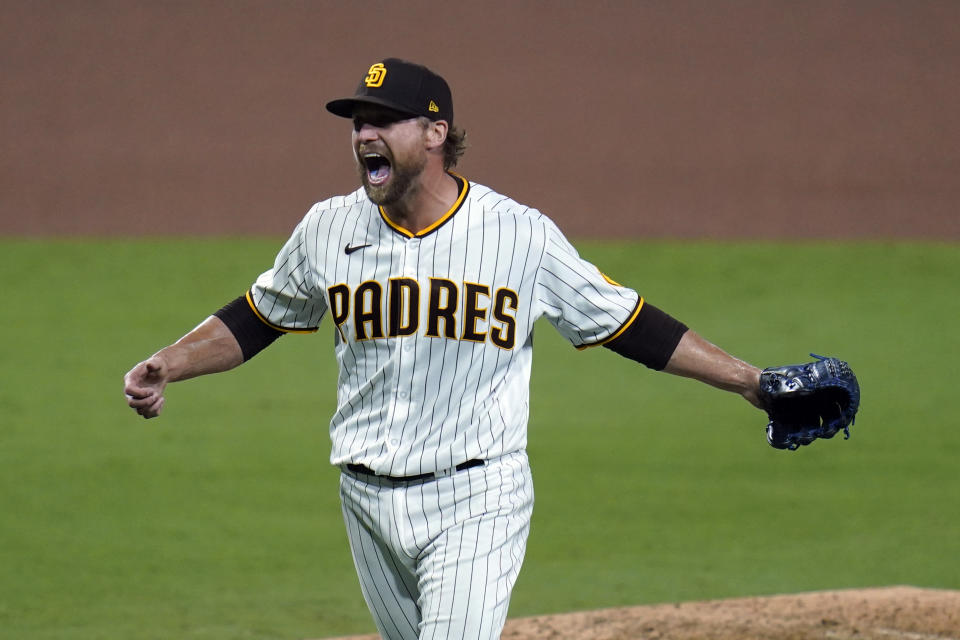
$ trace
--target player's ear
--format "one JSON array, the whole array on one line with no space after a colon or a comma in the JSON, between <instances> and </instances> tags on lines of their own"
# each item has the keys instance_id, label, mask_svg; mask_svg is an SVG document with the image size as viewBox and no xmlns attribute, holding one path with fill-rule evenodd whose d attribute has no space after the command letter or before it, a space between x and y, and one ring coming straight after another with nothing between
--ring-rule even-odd
<instances>
[{"instance_id":1,"label":"player's ear","mask_svg":"<svg viewBox=\"0 0 960 640\"><path fill-rule=\"evenodd\" d=\"M426 141L428 150L440 148L444 145L449 128L448 123L444 120L429 121L426 130Z\"/></svg>"}]
</instances>

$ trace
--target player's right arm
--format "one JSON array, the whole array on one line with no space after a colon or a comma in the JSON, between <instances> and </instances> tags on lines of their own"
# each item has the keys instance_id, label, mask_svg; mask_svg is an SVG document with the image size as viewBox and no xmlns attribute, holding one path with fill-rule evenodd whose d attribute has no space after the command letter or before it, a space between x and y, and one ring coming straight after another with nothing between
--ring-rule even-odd
<instances>
[{"instance_id":1,"label":"player's right arm","mask_svg":"<svg viewBox=\"0 0 960 640\"><path fill-rule=\"evenodd\" d=\"M165 386L171 382L229 370L249 360L279 337L289 332L306 333L315 331L326 311L322 289L312 286L313 260L305 252L304 230L313 218L308 214L278 254L273 267L260 276L246 295L240 296L220 309L175 343L161 350L129 371L124 378L124 390L128 405L145 418L155 418L163 408Z\"/></svg>"},{"instance_id":2,"label":"player's right arm","mask_svg":"<svg viewBox=\"0 0 960 640\"><path fill-rule=\"evenodd\" d=\"M164 406L164 390L168 383L200 376L229 370L241 364L244 360L243 350L234 334L219 317L211 316L175 343L166 347L132 368L124 377L124 391L128 405L145 418L157 417Z\"/></svg>"}]
</instances>

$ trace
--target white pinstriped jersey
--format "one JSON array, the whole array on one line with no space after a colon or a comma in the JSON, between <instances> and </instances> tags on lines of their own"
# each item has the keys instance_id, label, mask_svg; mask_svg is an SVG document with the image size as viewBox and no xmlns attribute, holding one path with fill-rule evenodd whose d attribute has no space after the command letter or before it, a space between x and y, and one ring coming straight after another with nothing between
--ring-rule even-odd
<instances>
[{"instance_id":1,"label":"white pinstriped jersey","mask_svg":"<svg viewBox=\"0 0 960 640\"><path fill-rule=\"evenodd\" d=\"M441 220L415 235L393 223L380 208L370 202L362 189L313 205L278 255L273 268L260 275L247 297L257 314L271 326L287 332L315 331L327 314L335 326L335 351L339 369L337 410L330 423L332 464L359 463L383 475L406 476L441 470L471 459L490 459L526 448L533 326L543 315L575 346L601 343L620 333L638 313L643 301L634 290L612 283L595 266L581 259L552 221L538 211L457 176L462 183L459 200Z\"/></svg>"}]
</instances>

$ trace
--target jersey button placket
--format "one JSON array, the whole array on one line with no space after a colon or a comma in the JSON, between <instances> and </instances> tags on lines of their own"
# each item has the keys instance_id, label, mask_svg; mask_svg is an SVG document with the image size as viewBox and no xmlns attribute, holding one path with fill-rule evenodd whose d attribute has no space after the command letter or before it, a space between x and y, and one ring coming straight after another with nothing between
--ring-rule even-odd
<instances>
[{"instance_id":1,"label":"jersey button placket","mask_svg":"<svg viewBox=\"0 0 960 640\"><path fill-rule=\"evenodd\" d=\"M419 256L420 238L411 238L404 244L404 277L416 279L417 273L417 264Z\"/></svg>"},{"instance_id":2,"label":"jersey button placket","mask_svg":"<svg viewBox=\"0 0 960 640\"><path fill-rule=\"evenodd\" d=\"M418 268L420 241L420 238L411 238L407 243L405 249L404 272L404 276L419 283L418 278ZM401 342L404 352L410 352L413 348L414 341L416 338L416 334L402 337ZM419 309L413 311L415 317L419 317Z\"/></svg>"},{"instance_id":3,"label":"jersey button placket","mask_svg":"<svg viewBox=\"0 0 960 640\"><path fill-rule=\"evenodd\" d=\"M391 425L389 444L391 448L398 448L401 442L399 431L405 422L409 411L409 394L404 385L408 385L413 374L411 369L413 360L410 356L414 348L416 335L396 337L397 355L406 354L399 358L399 364L394 381L394 418ZM403 244L403 258L402 277L417 280L417 266L420 238L410 238Z\"/></svg>"}]
</instances>

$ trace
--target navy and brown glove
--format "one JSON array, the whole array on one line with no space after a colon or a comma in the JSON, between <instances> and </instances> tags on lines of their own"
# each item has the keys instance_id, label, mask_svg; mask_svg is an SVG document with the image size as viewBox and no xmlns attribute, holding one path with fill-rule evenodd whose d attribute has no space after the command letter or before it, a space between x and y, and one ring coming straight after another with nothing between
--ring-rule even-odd
<instances>
[{"instance_id":1,"label":"navy and brown glove","mask_svg":"<svg viewBox=\"0 0 960 640\"><path fill-rule=\"evenodd\" d=\"M817 360L810 363L767 368L761 372L759 396L769 419L766 431L768 443L775 448L794 450L819 438L831 438L842 429L847 439L850 435L849 428L854 422L860 400L860 388L856 377L847 363L838 359L812 355Z\"/></svg>"}]
</instances>

